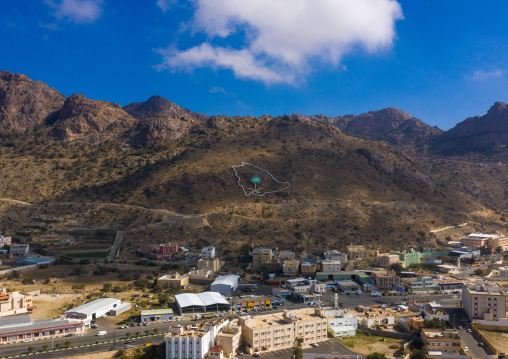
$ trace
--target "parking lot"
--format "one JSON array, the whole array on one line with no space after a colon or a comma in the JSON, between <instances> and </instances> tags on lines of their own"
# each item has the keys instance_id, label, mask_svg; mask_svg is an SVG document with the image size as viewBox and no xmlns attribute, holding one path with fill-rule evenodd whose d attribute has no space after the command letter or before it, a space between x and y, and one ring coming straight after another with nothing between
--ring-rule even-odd
<instances>
[{"instance_id":1,"label":"parking lot","mask_svg":"<svg viewBox=\"0 0 508 359\"><path fill-rule=\"evenodd\" d=\"M319 347L310 347L307 345L303 346L303 353L325 354L346 355L359 355L351 350L335 339L329 339L326 341L318 343ZM293 353L292 347L291 348L283 349L260 353L260 358L267 359L290 359Z\"/></svg>"}]
</instances>

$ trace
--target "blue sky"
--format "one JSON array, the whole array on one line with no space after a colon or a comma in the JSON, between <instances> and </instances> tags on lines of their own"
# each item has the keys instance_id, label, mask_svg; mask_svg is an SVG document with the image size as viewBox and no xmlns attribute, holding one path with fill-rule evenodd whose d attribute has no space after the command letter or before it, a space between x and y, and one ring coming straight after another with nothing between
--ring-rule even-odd
<instances>
[{"instance_id":1,"label":"blue sky","mask_svg":"<svg viewBox=\"0 0 508 359\"><path fill-rule=\"evenodd\" d=\"M447 129L468 117L485 113L495 101L508 101L508 28L506 24L508 2L487 0L480 3L471 1L395 0L130 0L17 0L0 2L0 35L2 39L0 69L25 74L35 80L44 81L68 96L75 93L124 105L159 95L194 111L209 114L243 115L322 114L333 116L355 114L388 107L397 107L432 125Z\"/></svg>"}]
</instances>

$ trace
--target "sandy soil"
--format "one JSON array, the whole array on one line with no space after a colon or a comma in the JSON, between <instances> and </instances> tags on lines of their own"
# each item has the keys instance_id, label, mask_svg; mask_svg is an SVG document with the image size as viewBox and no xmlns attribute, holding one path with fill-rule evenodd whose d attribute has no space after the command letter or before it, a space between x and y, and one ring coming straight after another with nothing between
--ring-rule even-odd
<instances>
[{"instance_id":1,"label":"sandy soil","mask_svg":"<svg viewBox=\"0 0 508 359\"><path fill-rule=\"evenodd\" d=\"M42 294L33 297L33 303L37 308L31 315L32 319L56 318L58 314L58 309L63 307L64 305L75 302L75 298L76 299L82 298L80 294L60 294L54 298L49 294Z\"/></svg>"},{"instance_id":2,"label":"sandy soil","mask_svg":"<svg viewBox=\"0 0 508 359\"><path fill-rule=\"evenodd\" d=\"M405 342L402 340L389 338L385 338L376 336L368 336L358 331L356 337L346 338L340 341L344 344L351 349L359 353L364 354L370 354L374 352L378 352L385 355L389 358L394 358L398 350L399 349L391 349L390 346L395 346L396 344L398 348L401 348Z\"/></svg>"},{"instance_id":3,"label":"sandy soil","mask_svg":"<svg viewBox=\"0 0 508 359\"><path fill-rule=\"evenodd\" d=\"M502 353L507 353L508 351L508 333L498 332L488 331L482 330L482 332L498 350Z\"/></svg>"}]
</instances>

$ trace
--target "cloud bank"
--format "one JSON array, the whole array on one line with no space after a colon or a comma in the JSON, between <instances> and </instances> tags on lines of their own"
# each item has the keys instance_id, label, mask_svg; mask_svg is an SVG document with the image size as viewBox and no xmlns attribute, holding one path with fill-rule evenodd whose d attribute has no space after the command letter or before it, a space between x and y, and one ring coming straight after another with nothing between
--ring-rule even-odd
<instances>
[{"instance_id":1,"label":"cloud bank","mask_svg":"<svg viewBox=\"0 0 508 359\"><path fill-rule=\"evenodd\" d=\"M339 67L342 59L346 54L360 47L372 54L392 45L395 37L395 22L403 17L400 4L395 0L201 0L192 0L194 15L188 26L194 34L206 34L207 40L199 45L185 49L177 49L171 48L159 50L164 59L157 69L184 70L191 70L198 67L207 67L232 70L237 78L256 80L267 84L280 83L295 83L297 79L309 73L316 64L325 63ZM244 35L242 44L238 44L238 35Z\"/></svg>"},{"instance_id":2,"label":"cloud bank","mask_svg":"<svg viewBox=\"0 0 508 359\"><path fill-rule=\"evenodd\" d=\"M500 78L504 76L505 72L503 70L497 69L496 70L490 71L477 70L473 72L473 74L468 78L475 81L479 81L479 82L487 80Z\"/></svg>"},{"instance_id":3,"label":"cloud bank","mask_svg":"<svg viewBox=\"0 0 508 359\"><path fill-rule=\"evenodd\" d=\"M69 21L79 24L87 24L93 22L102 16L103 10L103 0L63 0L59 1L51 0L46 0L46 3L53 8L55 17L59 20L67 19Z\"/></svg>"}]
</instances>

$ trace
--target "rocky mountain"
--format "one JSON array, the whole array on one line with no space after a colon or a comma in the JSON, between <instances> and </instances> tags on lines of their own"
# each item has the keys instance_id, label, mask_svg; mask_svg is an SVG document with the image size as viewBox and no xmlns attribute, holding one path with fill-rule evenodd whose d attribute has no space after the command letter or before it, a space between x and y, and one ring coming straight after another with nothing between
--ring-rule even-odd
<instances>
[{"instance_id":1,"label":"rocky mountain","mask_svg":"<svg viewBox=\"0 0 508 359\"><path fill-rule=\"evenodd\" d=\"M126 131L134 126L137 121L122 109L120 105L109 102L89 99L80 94L74 94L66 99L51 132L55 139L65 141L83 141L95 143L99 143L124 133Z\"/></svg>"},{"instance_id":2,"label":"rocky mountain","mask_svg":"<svg viewBox=\"0 0 508 359\"><path fill-rule=\"evenodd\" d=\"M23 131L34 126L42 123L55 117L65 101L65 96L61 94L55 89L39 81L34 81L22 74L16 74L6 71L0 71L0 130L9 131Z\"/></svg>"},{"instance_id":3,"label":"rocky mountain","mask_svg":"<svg viewBox=\"0 0 508 359\"><path fill-rule=\"evenodd\" d=\"M365 113L358 115L350 115L335 117L328 117L323 115L309 116L304 116L297 114L293 115L295 118L326 122L335 125L344 133L356 137L387 142L392 145L403 149L422 150L438 136L443 132L439 128L430 126L409 114L397 108L386 108L381 110Z\"/></svg>"},{"instance_id":4,"label":"rocky mountain","mask_svg":"<svg viewBox=\"0 0 508 359\"><path fill-rule=\"evenodd\" d=\"M435 152L443 154L461 154L471 152L481 152L490 151L496 149L504 149L508 144L508 104L501 102L496 102L488 111L486 114L468 118L451 129L443 133L438 139L435 146Z\"/></svg>"},{"instance_id":5,"label":"rocky mountain","mask_svg":"<svg viewBox=\"0 0 508 359\"><path fill-rule=\"evenodd\" d=\"M172 115L163 113L159 113L148 118L140 120L135 130L129 135L131 144L135 146L137 145L146 146L167 143L171 142L180 138L188 133L192 127L196 125L199 121L186 117L175 117Z\"/></svg>"},{"instance_id":6,"label":"rocky mountain","mask_svg":"<svg viewBox=\"0 0 508 359\"><path fill-rule=\"evenodd\" d=\"M185 117L197 120L204 121L209 117L203 114L193 112L178 105L160 96L152 96L147 101L128 104L123 109L133 117L139 120L143 120L153 116L153 115L162 113L170 115L174 117Z\"/></svg>"}]
</instances>

